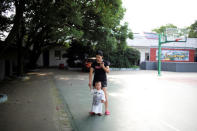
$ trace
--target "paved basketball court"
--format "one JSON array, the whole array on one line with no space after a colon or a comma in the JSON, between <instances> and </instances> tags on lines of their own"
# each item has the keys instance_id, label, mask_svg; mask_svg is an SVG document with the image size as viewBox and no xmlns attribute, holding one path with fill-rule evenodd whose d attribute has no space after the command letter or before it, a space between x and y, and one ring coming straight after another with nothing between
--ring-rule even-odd
<instances>
[{"instance_id":1,"label":"paved basketball court","mask_svg":"<svg viewBox=\"0 0 197 131\"><path fill-rule=\"evenodd\" d=\"M157 71L112 71L108 76L109 108L111 112L111 116L97 116L91 117L88 113L91 107L92 96L90 94L88 84L88 73L63 71L57 73L55 76L55 84L59 90L73 124L76 131L111 131L109 130L118 131L197 131L197 106L196 102L197 98L197 73L162 72L162 77L157 77Z\"/></svg>"}]
</instances>

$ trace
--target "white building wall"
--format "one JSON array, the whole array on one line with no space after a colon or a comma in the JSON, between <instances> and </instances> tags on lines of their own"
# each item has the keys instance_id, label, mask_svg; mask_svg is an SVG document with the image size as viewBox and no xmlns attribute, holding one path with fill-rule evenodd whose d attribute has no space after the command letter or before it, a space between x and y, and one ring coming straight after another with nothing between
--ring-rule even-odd
<instances>
[{"instance_id":1,"label":"white building wall","mask_svg":"<svg viewBox=\"0 0 197 131\"><path fill-rule=\"evenodd\" d=\"M37 65L40 67L44 66L43 65L43 55L42 53L37 61Z\"/></svg>"},{"instance_id":2,"label":"white building wall","mask_svg":"<svg viewBox=\"0 0 197 131\"><path fill-rule=\"evenodd\" d=\"M140 64L142 61L146 61L145 54L145 53L149 53L149 58L150 56L150 48L153 47L158 47L158 40L156 39L147 39L144 34L134 34L134 38L133 40L129 39L127 41L127 45L140 51ZM192 48L197 48L197 38L189 38L188 37L187 42L175 42L163 44L162 47L164 46L171 47L175 47Z\"/></svg>"},{"instance_id":3,"label":"white building wall","mask_svg":"<svg viewBox=\"0 0 197 131\"><path fill-rule=\"evenodd\" d=\"M150 49L147 47L132 47L136 49L140 52L140 63L144 61L146 61L145 54L148 53L149 54Z\"/></svg>"},{"instance_id":4,"label":"white building wall","mask_svg":"<svg viewBox=\"0 0 197 131\"><path fill-rule=\"evenodd\" d=\"M50 50L49 51L49 67L58 67L60 63L61 64L64 64L65 68L67 65L67 59L69 58L62 58L62 55L67 52L63 49L59 48L55 48ZM44 65L43 58L43 53L42 53L39 58L37 62L37 65L41 67ZM55 57L55 51L57 50L61 51L61 58L57 57L59 58Z\"/></svg>"},{"instance_id":5,"label":"white building wall","mask_svg":"<svg viewBox=\"0 0 197 131\"><path fill-rule=\"evenodd\" d=\"M56 67L60 65L58 64L64 64L64 66L67 66L67 61L66 63L67 59L68 58L62 58L62 56L65 52L66 54L65 50L57 49L53 49L55 50L50 50L49 53L49 66L52 67ZM55 57L55 52L56 50L60 50L61 52L61 58L57 57L59 58Z\"/></svg>"}]
</instances>

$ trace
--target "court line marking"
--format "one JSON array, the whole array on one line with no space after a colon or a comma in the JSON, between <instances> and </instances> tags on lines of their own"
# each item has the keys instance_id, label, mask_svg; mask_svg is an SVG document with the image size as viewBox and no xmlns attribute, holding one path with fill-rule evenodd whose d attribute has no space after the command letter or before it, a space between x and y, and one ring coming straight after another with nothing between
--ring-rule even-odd
<instances>
[{"instance_id":1,"label":"court line marking","mask_svg":"<svg viewBox=\"0 0 197 131\"><path fill-rule=\"evenodd\" d=\"M181 131L179 129L166 122L162 120L160 120L161 123L166 126L170 128L175 131Z\"/></svg>"}]
</instances>

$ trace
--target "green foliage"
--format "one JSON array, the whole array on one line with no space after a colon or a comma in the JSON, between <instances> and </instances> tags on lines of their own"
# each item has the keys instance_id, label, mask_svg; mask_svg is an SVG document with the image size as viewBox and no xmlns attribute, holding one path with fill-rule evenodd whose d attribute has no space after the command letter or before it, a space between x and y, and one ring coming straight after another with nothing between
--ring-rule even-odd
<instances>
[{"instance_id":1,"label":"green foliage","mask_svg":"<svg viewBox=\"0 0 197 131\"><path fill-rule=\"evenodd\" d=\"M98 7L98 12L100 17L101 15L101 20L105 28L106 27L112 28L116 26L120 23L120 21L123 17L123 15L125 11L126 10L122 8L122 1L120 0L107 0L105 1L97 0L95 4L96 4L96 7Z\"/></svg>"},{"instance_id":2,"label":"green foliage","mask_svg":"<svg viewBox=\"0 0 197 131\"><path fill-rule=\"evenodd\" d=\"M133 34L128 28L128 24L126 23L123 25L119 25L114 28L115 29L106 28L102 29L98 34L100 36L100 40L98 42L95 46L96 48L95 47L96 51L98 49L103 50L104 54L105 55L108 60L109 58L109 54L110 56L111 52L115 52L117 51L119 52L124 51L128 48L127 45L126 41L129 37L131 39L133 38ZM113 54L115 53L111 53Z\"/></svg>"},{"instance_id":3,"label":"green foliage","mask_svg":"<svg viewBox=\"0 0 197 131\"><path fill-rule=\"evenodd\" d=\"M120 22L124 15L125 10L122 6L122 0L54 0L41 0L25 1L21 2L20 0L4 0L0 3L1 15L0 20L2 21L0 31L2 32L8 30L10 31L8 36L16 38L18 33L22 34L21 37L23 44L22 44L29 53L30 58L29 59L32 63L36 63L36 61L39 57L43 50L52 46L52 48L54 44L59 44L63 45L67 48L69 53L67 55L71 58L75 56L81 57L78 59L83 59L85 54L93 55L97 49L103 50L106 59L111 60L114 65L118 67L124 67L122 66L130 67L138 59L136 51L128 48L126 42L128 38L132 39L133 35L132 31L128 29L128 24L120 25ZM21 3L21 7L25 7L25 9L21 11L22 15L17 13L12 16L3 16L2 12L10 11L11 10L16 9L20 11L21 8L15 3ZM18 24L13 22L18 18ZM16 43L16 39L12 39L13 43Z\"/></svg>"},{"instance_id":4,"label":"green foliage","mask_svg":"<svg viewBox=\"0 0 197 131\"><path fill-rule=\"evenodd\" d=\"M133 39L133 34L128 28L128 23L123 24L125 25L119 26L115 29L115 36L117 40L117 47L119 51L123 50L124 51L127 47L127 42L126 41L128 38Z\"/></svg>"},{"instance_id":5,"label":"green foliage","mask_svg":"<svg viewBox=\"0 0 197 131\"><path fill-rule=\"evenodd\" d=\"M189 36L191 38L197 38L197 21L196 21L188 28L190 29Z\"/></svg>"},{"instance_id":6,"label":"green foliage","mask_svg":"<svg viewBox=\"0 0 197 131\"><path fill-rule=\"evenodd\" d=\"M124 51L118 51L112 52L109 58L109 59L111 63L111 67L124 68L130 68L134 66L135 65L137 65L140 57L140 52L137 50L132 48L128 48Z\"/></svg>"},{"instance_id":7,"label":"green foliage","mask_svg":"<svg viewBox=\"0 0 197 131\"><path fill-rule=\"evenodd\" d=\"M13 0L1 0L0 3L0 40L4 38L5 38L5 32L9 32L10 28L9 28L12 23L13 17L12 15L9 15L9 13L13 12L14 9L13 4Z\"/></svg>"},{"instance_id":8,"label":"green foliage","mask_svg":"<svg viewBox=\"0 0 197 131\"><path fill-rule=\"evenodd\" d=\"M167 28L176 28L178 27L172 24L167 24L165 25L164 25L158 28L153 29L152 31L158 33L159 34L164 33Z\"/></svg>"},{"instance_id":9,"label":"green foliage","mask_svg":"<svg viewBox=\"0 0 197 131\"><path fill-rule=\"evenodd\" d=\"M81 62L85 59L83 58L87 58L88 54L89 54L93 53L91 51L93 50L91 45L87 43L86 45L82 44L80 41L76 40L72 41L69 46L70 48L68 49L66 54L64 54L64 57L68 57L69 59L67 60L69 67L81 67L83 63ZM77 63L75 63L75 61L80 61Z\"/></svg>"}]
</instances>

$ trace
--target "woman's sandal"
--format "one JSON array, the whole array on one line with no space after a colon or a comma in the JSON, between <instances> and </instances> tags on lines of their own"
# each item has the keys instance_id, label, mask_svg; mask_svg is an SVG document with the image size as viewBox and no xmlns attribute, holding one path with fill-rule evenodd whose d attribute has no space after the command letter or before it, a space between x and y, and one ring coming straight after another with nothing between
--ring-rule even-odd
<instances>
[{"instance_id":1,"label":"woman's sandal","mask_svg":"<svg viewBox=\"0 0 197 131\"><path fill-rule=\"evenodd\" d=\"M110 112L107 110L105 113L105 115L110 115Z\"/></svg>"}]
</instances>

